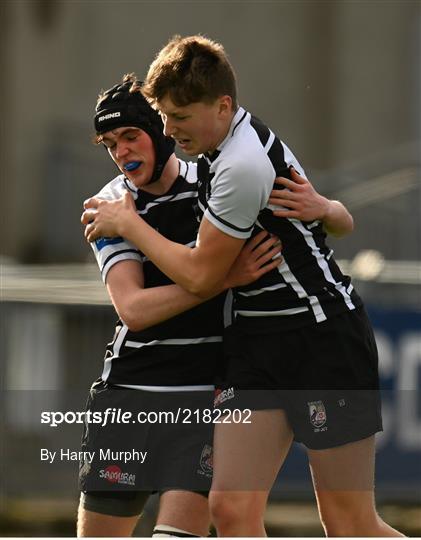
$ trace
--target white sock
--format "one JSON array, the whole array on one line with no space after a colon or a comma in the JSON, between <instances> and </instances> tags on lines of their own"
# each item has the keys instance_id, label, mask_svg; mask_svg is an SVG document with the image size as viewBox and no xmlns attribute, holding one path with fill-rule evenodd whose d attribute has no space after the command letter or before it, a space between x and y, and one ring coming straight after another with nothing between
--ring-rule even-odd
<instances>
[{"instance_id":1,"label":"white sock","mask_svg":"<svg viewBox=\"0 0 421 540\"><path fill-rule=\"evenodd\" d=\"M161 538L189 537L194 537L198 538L199 536L187 531L174 527L166 525L157 524L153 531L152 537Z\"/></svg>"}]
</instances>

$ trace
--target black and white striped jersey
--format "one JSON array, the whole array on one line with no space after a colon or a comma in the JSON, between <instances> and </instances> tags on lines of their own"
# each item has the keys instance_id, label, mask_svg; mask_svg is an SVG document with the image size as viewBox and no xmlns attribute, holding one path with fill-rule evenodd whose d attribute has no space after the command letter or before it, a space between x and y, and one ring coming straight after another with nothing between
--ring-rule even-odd
<instances>
[{"instance_id":1,"label":"black and white striped jersey","mask_svg":"<svg viewBox=\"0 0 421 540\"><path fill-rule=\"evenodd\" d=\"M291 328L326 320L329 316L353 309L361 304L361 300L353 288L349 277L342 274L333 257L333 251L326 245L323 225L320 221L304 222L294 219L278 218L273 215L268 199L276 176L290 177L289 166L294 166L298 173L305 176L304 171L288 147L276 137L274 133L259 120L240 107L234 117L226 138L211 155L201 155L198 162L199 210L216 228L234 237L245 239L264 229L279 236L282 242L283 263L277 268L251 284L234 290L234 313L237 321L251 331L275 328Z\"/></svg>"},{"instance_id":2,"label":"black and white striped jersey","mask_svg":"<svg viewBox=\"0 0 421 540\"><path fill-rule=\"evenodd\" d=\"M222 365L222 347L223 315L225 293L175 317L147 329L137 332L131 332L122 320L118 321L113 341L107 345L102 380L114 384L159 391L172 390L190 390L210 389ZM170 240L194 247L198 229L197 210L197 183L196 164L180 162L180 174L166 194L157 196L138 189L121 174L103 188L97 196L104 199L118 199L127 190L131 191L139 214L149 224ZM92 245L104 282L111 267L120 261L132 259L143 263L145 288L167 285L174 283L134 246L122 238L101 238Z\"/></svg>"}]
</instances>

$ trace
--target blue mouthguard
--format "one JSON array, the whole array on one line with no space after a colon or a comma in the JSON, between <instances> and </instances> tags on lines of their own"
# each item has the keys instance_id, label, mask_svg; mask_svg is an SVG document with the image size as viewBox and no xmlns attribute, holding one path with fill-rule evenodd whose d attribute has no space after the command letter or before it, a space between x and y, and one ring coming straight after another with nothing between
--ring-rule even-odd
<instances>
[{"instance_id":1,"label":"blue mouthguard","mask_svg":"<svg viewBox=\"0 0 421 540\"><path fill-rule=\"evenodd\" d=\"M126 171L132 171L136 169L140 166L141 162L137 161L133 161L131 162L130 162L123 166Z\"/></svg>"}]
</instances>

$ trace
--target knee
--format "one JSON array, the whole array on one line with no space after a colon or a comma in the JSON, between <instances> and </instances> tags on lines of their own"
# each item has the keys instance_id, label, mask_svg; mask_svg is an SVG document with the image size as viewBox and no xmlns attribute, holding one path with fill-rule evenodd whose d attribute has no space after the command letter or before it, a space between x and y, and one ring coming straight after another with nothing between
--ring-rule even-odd
<instances>
[{"instance_id":1,"label":"knee","mask_svg":"<svg viewBox=\"0 0 421 540\"><path fill-rule=\"evenodd\" d=\"M219 532L226 531L232 526L236 524L245 522L257 524L263 519L264 508L260 509L259 504L255 499L252 494L245 492L240 493L228 491L224 492L211 492L209 496L209 505L211 520Z\"/></svg>"},{"instance_id":2,"label":"knee","mask_svg":"<svg viewBox=\"0 0 421 540\"><path fill-rule=\"evenodd\" d=\"M236 522L241 516L241 512L239 506L236 504L238 497L234 497L228 492L211 492L209 496L209 508L211 520L219 531L222 527L224 529L227 524Z\"/></svg>"}]
</instances>

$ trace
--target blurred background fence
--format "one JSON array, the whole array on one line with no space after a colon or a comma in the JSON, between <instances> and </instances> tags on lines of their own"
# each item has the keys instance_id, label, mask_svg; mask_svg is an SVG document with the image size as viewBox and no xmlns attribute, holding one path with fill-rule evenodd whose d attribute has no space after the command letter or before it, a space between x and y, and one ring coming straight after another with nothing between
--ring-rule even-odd
<instances>
[{"instance_id":1,"label":"blurred background fence","mask_svg":"<svg viewBox=\"0 0 421 540\"><path fill-rule=\"evenodd\" d=\"M378 498L384 504L408 505L417 512L408 533L420 532L421 482L421 194L420 167L421 117L421 3L416 0L302 0L248 1L4 0L0 4L0 62L2 77L0 167L1 264L0 525L6 533L73 535L73 515L77 504L76 463L64 462L52 468L39 461L39 448L78 447L81 425L53 429L39 423L39 410L83 410L89 385L101 372L105 343L111 339L115 318L79 222L82 202L116 174L105 152L91 144L92 114L99 89L111 86L126 72L135 71L141 77L156 52L175 32L185 35L200 32L224 44L238 75L240 103L265 121L291 147L319 191L343 201L354 215L356 229L351 237L332 243L343 270L350 273L369 308L380 352L384 405L385 433L378 438ZM309 501L315 510L303 451L294 449L272 495L271 524L290 513L285 505L287 500ZM305 521L298 509L295 521L286 531L293 535ZM38 521L52 522L54 516L58 528L35 526Z\"/></svg>"}]
</instances>

